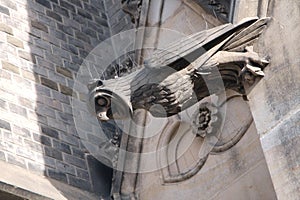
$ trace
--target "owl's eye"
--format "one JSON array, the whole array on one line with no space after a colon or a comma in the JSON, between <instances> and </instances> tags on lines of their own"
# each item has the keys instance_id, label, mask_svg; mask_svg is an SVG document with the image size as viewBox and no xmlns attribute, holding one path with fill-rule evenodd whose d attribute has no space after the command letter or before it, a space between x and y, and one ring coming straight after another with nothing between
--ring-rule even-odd
<instances>
[{"instance_id":1,"label":"owl's eye","mask_svg":"<svg viewBox=\"0 0 300 200\"><path fill-rule=\"evenodd\" d=\"M106 107L110 104L110 100L104 97L99 97L99 99L98 97L96 101L98 105L102 107Z\"/></svg>"}]
</instances>

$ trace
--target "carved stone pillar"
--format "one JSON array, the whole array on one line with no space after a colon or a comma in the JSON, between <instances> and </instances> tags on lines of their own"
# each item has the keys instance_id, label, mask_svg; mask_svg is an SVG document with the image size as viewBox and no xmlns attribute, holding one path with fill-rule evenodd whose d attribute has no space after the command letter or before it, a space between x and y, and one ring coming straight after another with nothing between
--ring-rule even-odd
<instances>
[{"instance_id":1,"label":"carved stone pillar","mask_svg":"<svg viewBox=\"0 0 300 200\"><path fill-rule=\"evenodd\" d=\"M258 49L272 58L270 65L265 70L265 76L248 95L251 109L258 132L260 134L261 142L270 173L278 199L299 199L300 185L300 126L299 122L300 116L300 76L299 63L300 47L299 43L300 33L300 27L298 26L300 19L300 1L280 0L271 0L269 2L267 15L273 19L267 30L262 36L258 43Z\"/></svg>"}]
</instances>

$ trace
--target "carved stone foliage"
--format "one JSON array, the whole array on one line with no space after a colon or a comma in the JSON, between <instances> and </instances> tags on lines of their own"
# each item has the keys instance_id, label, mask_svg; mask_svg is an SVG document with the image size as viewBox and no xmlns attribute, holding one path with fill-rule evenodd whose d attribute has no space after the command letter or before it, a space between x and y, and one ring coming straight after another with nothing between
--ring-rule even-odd
<instances>
[{"instance_id":1,"label":"carved stone foliage","mask_svg":"<svg viewBox=\"0 0 300 200\"><path fill-rule=\"evenodd\" d=\"M220 122L220 117L218 112L218 108L212 104L201 104L198 110L194 113L193 120L193 133L197 136L205 137L205 136L214 132L215 132L214 128L218 127L218 122Z\"/></svg>"}]
</instances>

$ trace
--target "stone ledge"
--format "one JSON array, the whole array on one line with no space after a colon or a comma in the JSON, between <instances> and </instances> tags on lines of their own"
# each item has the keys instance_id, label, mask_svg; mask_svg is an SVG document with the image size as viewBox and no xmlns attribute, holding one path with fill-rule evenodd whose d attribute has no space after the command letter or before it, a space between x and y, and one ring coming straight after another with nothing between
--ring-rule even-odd
<instances>
[{"instance_id":1,"label":"stone ledge","mask_svg":"<svg viewBox=\"0 0 300 200\"><path fill-rule=\"evenodd\" d=\"M78 189L63 183L41 176L32 173L22 168L0 161L1 170L0 173L0 190L26 199L35 200L48 200L52 199L59 200L78 199L93 200L97 200L97 195L84 191Z\"/></svg>"}]
</instances>

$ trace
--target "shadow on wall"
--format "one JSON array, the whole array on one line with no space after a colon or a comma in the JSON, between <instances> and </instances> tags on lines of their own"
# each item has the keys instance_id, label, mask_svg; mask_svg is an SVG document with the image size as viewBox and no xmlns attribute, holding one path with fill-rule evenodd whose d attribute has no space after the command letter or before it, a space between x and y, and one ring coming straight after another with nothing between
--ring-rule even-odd
<instances>
[{"instance_id":1,"label":"shadow on wall","mask_svg":"<svg viewBox=\"0 0 300 200\"><path fill-rule=\"evenodd\" d=\"M16 10L21 11L18 17L22 18L22 13L28 13L27 23L29 28L26 34L20 30L16 30L17 34L11 37L15 46L21 41L29 41L23 46L18 46L18 55L22 63L21 75L24 83L34 84L36 95L36 101L25 109L29 120L37 121L38 127L35 132L30 132L30 137L24 140L24 150L33 154L23 155L26 165L22 166L37 173L58 181L92 193L103 196L109 194L112 170L103 165L91 156L81 143L75 127L72 113L71 100L72 95L81 98L79 94L72 90L76 73L84 59L93 48L102 41L110 36L110 32L104 0L27 0L26 4L21 0L16 3L11 2L11 5L17 5ZM74 198L70 192L62 191L62 187L53 180L53 185L68 199ZM28 7L23 11L22 5ZM13 21L12 15L9 20ZM31 100L23 99L29 102Z\"/></svg>"}]
</instances>

